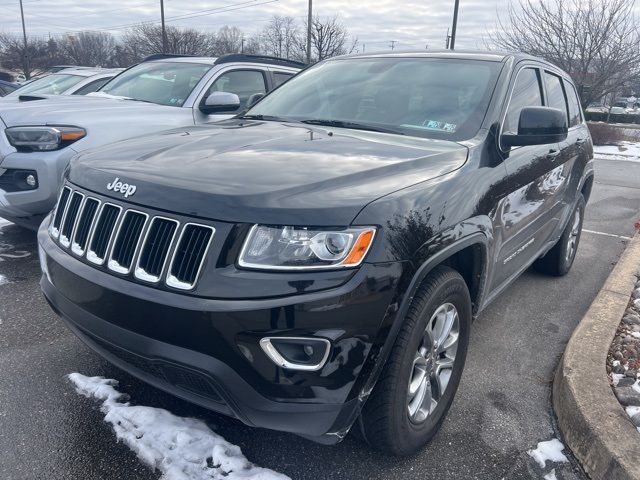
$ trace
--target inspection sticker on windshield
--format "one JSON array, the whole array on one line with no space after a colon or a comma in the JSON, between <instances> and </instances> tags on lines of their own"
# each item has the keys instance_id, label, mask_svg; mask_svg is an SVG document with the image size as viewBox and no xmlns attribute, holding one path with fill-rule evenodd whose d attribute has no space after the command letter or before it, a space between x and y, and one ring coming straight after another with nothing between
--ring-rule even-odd
<instances>
[{"instance_id":1,"label":"inspection sticker on windshield","mask_svg":"<svg viewBox=\"0 0 640 480\"><path fill-rule=\"evenodd\" d=\"M438 130L447 132L452 133L456 131L457 125L455 124L431 120L427 120L422 124L427 128L433 130Z\"/></svg>"},{"instance_id":2,"label":"inspection sticker on windshield","mask_svg":"<svg viewBox=\"0 0 640 480\"><path fill-rule=\"evenodd\" d=\"M402 125L403 127L418 128L449 133L454 133L457 129L457 124L449 123L433 120L426 120L420 125Z\"/></svg>"}]
</instances>

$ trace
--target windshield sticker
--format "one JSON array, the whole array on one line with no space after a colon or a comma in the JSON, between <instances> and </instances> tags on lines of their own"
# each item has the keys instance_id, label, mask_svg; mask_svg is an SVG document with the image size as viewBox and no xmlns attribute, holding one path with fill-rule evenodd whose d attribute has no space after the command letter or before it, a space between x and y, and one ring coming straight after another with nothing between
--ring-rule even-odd
<instances>
[{"instance_id":1,"label":"windshield sticker","mask_svg":"<svg viewBox=\"0 0 640 480\"><path fill-rule=\"evenodd\" d=\"M457 129L457 124L450 123L433 120L425 120L421 125L405 124L401 127L417 128L443 132L450 133L455 133Z\"/></svg>"}]
</instances>

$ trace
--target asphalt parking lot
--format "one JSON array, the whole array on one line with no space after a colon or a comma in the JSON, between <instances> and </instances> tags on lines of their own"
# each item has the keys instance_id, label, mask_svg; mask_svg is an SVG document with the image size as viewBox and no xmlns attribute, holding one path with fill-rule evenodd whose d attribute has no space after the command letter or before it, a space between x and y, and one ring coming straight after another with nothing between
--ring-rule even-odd
<instances>
[{"instance_id":1,"label":"asphalt parking lot","mask_svg":"<svg viewBox=\"0 0 640 480\"><path fill-rule=\"evenodd\" d=\"M552 376L566 342L636 229L633 224L640 219L640 162L596 160L597 179L589 205L578 256L570 275L556 280L529 271L511 287L474 323L467 365L458 395L440 433L422 453L407 459L386 458L350 437L338 446L321 446L288 434L250 428L167 395L140 382L102 360L76 340L51 311L40 294L38 283L40 274L34 234L9 224L0 224L0 478L5 479L154 479L160 476L143 466L126 446L117 443L96 402L77 395L64 375L73 372L119 379L120 389L130 395L132 403L165 408L176 414L201 418L230 442L240 446L248 460L298 479L501 479L542 478L554 468L557 479L585 478L574 461L540 468L526 452L539 442L557 437L550 401Z\"/></svg>"}]
</instances>

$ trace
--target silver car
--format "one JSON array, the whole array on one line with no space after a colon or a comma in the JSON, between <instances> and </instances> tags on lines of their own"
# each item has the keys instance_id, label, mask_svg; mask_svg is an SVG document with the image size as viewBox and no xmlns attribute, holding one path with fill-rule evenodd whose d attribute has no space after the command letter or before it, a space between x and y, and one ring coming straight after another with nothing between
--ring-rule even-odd
<instances>
[{"instance_id":1,"label":"silver car","mask_svg":"<svg viewBox=\"0 0 640 480\"><path fill-rule=\"evenodd\" d=\"M114 69L92 68L84 67L82 68L68 68L36 79L30 82L25 84L5 97L5 100L10 99L14 99L22 95L85 95L98 90L111 79L124 69Z\"/></svg>"},{"instance_id":2,"label":"silver car","mask_svg":"<svg viewBox=\"0 0 640 480\"><path fill-rule=\"evenodd\" d=\"M24 227L36 229L45 214L53 208L59 188L61 176L72 157L82 151L144 134L227 119L236 114L293 76L304 66L300 63L269 57L234 54L217 58L199 57L178 57L158 58L135 65L112 79L97 92L84 96L69 95L11 102L0 101L0 216Z\"/></svg>"}]
</instances>

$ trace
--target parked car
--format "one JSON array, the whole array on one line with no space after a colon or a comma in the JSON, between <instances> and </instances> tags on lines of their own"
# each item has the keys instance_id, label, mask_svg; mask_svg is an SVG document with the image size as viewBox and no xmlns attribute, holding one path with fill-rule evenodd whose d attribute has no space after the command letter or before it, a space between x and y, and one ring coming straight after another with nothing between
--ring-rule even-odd
<instances>
[{"instance_id":1,"label":"parked car","mask_svg":"<svg viewBox=\"0 0 640 480\"><path fill-rule=\"evenodd\" d=\"M20 87L20 85L11 82L0 80L0 97L3 97L9 94L14 91Z\"/></svg>"},{"instance_id":2,"label":"parked car","mask_svg":"<svg viewBox=\"0 0 640 480\"><path fill-rule=\"evenodd\" d=\"M6 97L10 99L16 98L22 95L85 95L98 90L110 80L124 69L81 68L83 69L67 69L38 78L22 86Z\"/></svg>"},{"instance_id":3,"label":"parked car","mask_svg":"<svg viewBox=\"0 0 640 480\"><path fill-rule=\"evenodd\" d=\"M111 362L152 385L210 409L239 419L249 425L291 432L324 443L337 443L353 428L376 449L401 456L417 451L436 434L452 402L463 371L472 320L531 264L550 275L566 275L574 261L593 180L593 147L570 76L543 60L523 55L447 52L362 54L324 61L297 75L244 114L220 123L179 129L129 140L81 154L71 162L55 212L44 221L38 233L44 295L76 335ZM241 99L228 93L225 102L237 106Z\"/></svg>"},{"instance_id":4,"label":"parked car","mask_svg":"<svg viewBox=\"0 0 640 480\"><path fill-rule=\"evenodd\" d=\"M157 58L134 66L112 79L98 91L87 96L69 95L35 100L21 96L15 101L0 101L0 170L0 216L22 226L35 229L55 204L61 176L71 157L80 152L116 141L144 134L182 126L202 124L231 117L241 109L298 72L303 67L301 63L268 57L245 55L229 55L218 58L182 57ZM226 104L225 92L240 96L240 105Z\"/></svg>"}]
</instances>

